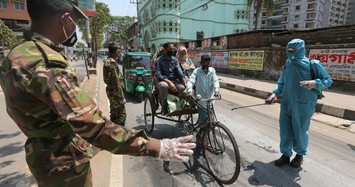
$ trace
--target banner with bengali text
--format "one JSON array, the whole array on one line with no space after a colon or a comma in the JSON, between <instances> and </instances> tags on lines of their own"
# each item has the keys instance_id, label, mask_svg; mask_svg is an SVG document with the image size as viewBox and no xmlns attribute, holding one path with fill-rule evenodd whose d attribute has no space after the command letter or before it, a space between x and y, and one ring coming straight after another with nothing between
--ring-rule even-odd
<instances>
[{"instance_id":1,"label":"banner with bengali text","mask_svg":"<svg viewBox=\"0 0 355 187\"><path fill-rule=\"evenodd\" d=\"M248 51L230 51L229 54L229 59L228 68L234 69L251 70L262 71L263 67L265 52L264 50L250 50Z\"/></svg>"},{"instance_id":2,"label":"banner with bengali text","mask_svg":"<svg viewBox=\"0 0 355 187\"><path fill-rule=\"evenodd\" d=\"M228 52L212 52L211 55L211 65L212 67L223 68L228 68Z\"/></svg>"},{"instance_id":3,"label":"banner with bengali text","mask_svg":"<svg viewBox=\"0 0 355 187\"><path fill-rule=\"evenodd\" d=\"M334 81L335 80L348 81L355 82L355 48L350 48L346 49L311 49L310 52L309 58L312 59L319 59L322 63L323 66L327 71Z\"/></svg>"},{"instance_id":4,"label":"banner with bengali text","mask_svg":"<svg viewBox=\"0 0 355 187\"><path fill-rule=\"evenodd\" d=\"M96 16L96 11L95 0L78 0L78 7L88 16Z\"/></svg>"}]
</instances>

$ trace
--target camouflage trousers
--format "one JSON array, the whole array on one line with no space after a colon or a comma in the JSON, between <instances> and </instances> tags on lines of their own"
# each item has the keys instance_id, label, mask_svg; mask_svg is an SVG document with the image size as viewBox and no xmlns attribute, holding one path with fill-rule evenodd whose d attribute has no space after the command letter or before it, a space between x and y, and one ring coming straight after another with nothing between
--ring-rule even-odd
<instances>
[{"instance_id":1,"label":"camouflage trousers","mask_svg":"<svg viewBox=\"0 0 355 187\"><path fill-rule=\"evenodd\" d=\"M115 123L122 126L125 126L126 116L126 110L125 105L126 99L125 101L124 94L122 88L120 88L118 93L112 93L114 92L108 89L106 91L108 98L110 102L110 120Z\"/></svg>"},{"instance_id":2,"label":"camouflage trousers","mask_svg":"<svg viewBox=\"0 0 355 187\"><path fill-rule=\"evenodd\" d=\"M93 186L92 181L92 174L90 165L90 161L75 168L70 169L63 172L59 172L52 175L44 176L34 176L37 182L39 187L88 187L92 187Z\"/></svg>"}]
</instances>

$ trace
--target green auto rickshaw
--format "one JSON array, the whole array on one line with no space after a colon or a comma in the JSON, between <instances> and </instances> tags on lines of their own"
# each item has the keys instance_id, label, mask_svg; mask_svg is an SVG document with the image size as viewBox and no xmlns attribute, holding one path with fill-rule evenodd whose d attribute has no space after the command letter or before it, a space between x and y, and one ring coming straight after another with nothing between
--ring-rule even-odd
<instances>
[{"instance_id":1,"label":"green auto rickshaw","mask_svg":"<svg viewBox=\"0 0 355 187\"><path fill-rule=\"evenodd\" d=\"M152 78L150 73L151 57L152 57L151 53L143 52L127 52L124 57L123 62L123 69L124 85L124 89L126 93L130 94L134 94L138 99L141 103L143 101L145 96L145 92L150 91L152 91Z\"/></svg>"}]
</instances>

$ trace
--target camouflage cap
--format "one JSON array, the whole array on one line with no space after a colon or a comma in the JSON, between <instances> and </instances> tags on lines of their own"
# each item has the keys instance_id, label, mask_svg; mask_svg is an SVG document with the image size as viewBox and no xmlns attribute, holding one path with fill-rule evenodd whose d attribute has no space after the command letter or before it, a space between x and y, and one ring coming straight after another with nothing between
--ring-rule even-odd
<instances>
[{"instance_id":1,"label":"camouflage cap","mask_svg":"<svg viewBox=\"0 0 355 187\"><path fill-rule=\"evenodd\" d=\"M79 14L78 13L79 17L83 18L88 19L88 18L85 14L78 6L78 0L63 0L66 2L72 5L74 8Z\"/></svg>"},{"instance_id":2,"label":"camouflage cap","mask_svg":"<svg viewBox=\"0 0 355 187\"><path fill-rule=\"evenodd\" d=\"M121 47L115 42L110 42L109 45L109 47L108 47L110 51L115 52L122 50L121 49Z\"/></svg>"}]
</instances>

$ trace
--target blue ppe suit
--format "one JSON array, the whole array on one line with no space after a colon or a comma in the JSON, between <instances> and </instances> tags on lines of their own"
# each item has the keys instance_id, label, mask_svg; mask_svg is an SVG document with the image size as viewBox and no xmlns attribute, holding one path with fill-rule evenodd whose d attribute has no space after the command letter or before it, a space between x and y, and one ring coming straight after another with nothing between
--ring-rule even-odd
<instances>
[{"instance_id":1,"label":"blue ppe suit","mask_svg":"<svg viewBox=\"0 0 355 187\"><path fill-rule=\"evenodd\" d=\"M311 117L315 111L315 106L317 102L317 93L312 90L308 90L300 86L300 81L308 80L312 80L311 75L311 69L310 60L305 57L306 50L304 41L300 39L293 39L288 44L286 50L287 55L288 57L284 68L280 76L276 87L273 92L278 96L282 96L281 100L280 121L280 152L286 156L291 157L292 155L292 148L298 155L306 155L308 150L308 144L309 136L308 132L310 124ZM327 89L333 82L331 78L319 61L313 60L312 67L315 75L316 87L318 89ZM295 49L295 53L289 53L287 50L287 49L291 48Z\"/></svg>"}]
</instances>

